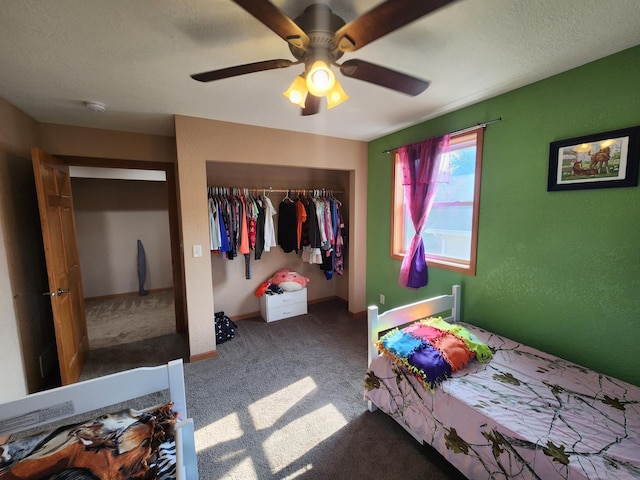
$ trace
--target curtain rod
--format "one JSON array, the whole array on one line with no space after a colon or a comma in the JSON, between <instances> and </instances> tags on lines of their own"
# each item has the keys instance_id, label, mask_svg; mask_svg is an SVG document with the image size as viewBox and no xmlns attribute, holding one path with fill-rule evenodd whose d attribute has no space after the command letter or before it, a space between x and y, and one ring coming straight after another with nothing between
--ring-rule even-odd
<instances>
[{"instance_id":1,"label":"curtain rod","mask_svg":"<svg viewBox=\"0 0 640 480\"><path fill-rule=\"evenodd\" d=\"M479 127L485 127L491 124L501 122L503 118L499 117L498 118L488 121L476 124L475 125L458 130L450 132L449 131L449 135L452 135L464 133L470 131ZM398 148L402 146L398 146L385 150L383 150L382 153L390 153ZM416 143L418 142L413 142Z\"/></svg>"}]
</instances>

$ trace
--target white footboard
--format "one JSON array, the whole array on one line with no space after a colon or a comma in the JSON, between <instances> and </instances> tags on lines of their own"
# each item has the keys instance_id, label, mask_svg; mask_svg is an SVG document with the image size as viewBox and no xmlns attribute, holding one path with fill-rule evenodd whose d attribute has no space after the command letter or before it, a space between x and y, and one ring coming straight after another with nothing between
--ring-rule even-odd
<instances>
[{"instance_id":1,"label":"white footboard","mask_svg":"<svg viewBox=\"0 0 640 480\"><path fill-rule=\"evenodd\" d=\"M46 428L48 424L123 403L129 400L157 392L168 391L174 409L178 414L178 421L176 425L176 445L178 478L183 479L194 480L198 478L193 422L187 415L183 367L182 358L157 367L142 367L40 392L12 401L0 405L0 437L34 428Z\"/></svg>"}]
</instances>

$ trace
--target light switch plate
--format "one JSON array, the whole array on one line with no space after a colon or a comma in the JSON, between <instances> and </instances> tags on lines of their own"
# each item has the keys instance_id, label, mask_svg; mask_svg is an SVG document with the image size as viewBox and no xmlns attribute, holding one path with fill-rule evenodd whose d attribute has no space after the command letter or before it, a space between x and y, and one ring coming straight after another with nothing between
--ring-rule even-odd
<instances>
[{"instance_id":1,"label":"light switch plate","mask_svg":"<svg viewBox=\"0 0 640 480\"><path fill-rule=\"evenodd\" d=\"M200 245L193 245L193 257L202 257L202 246Z\"/></svg>"}]
</instances>

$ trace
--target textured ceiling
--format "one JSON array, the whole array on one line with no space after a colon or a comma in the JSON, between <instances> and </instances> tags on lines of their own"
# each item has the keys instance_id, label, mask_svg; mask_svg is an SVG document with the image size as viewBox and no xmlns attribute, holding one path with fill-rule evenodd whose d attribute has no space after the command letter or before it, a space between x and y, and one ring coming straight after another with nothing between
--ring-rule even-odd
<instances>
[{"instance_id":1,"label":"textured ceiling","mask_svg":"<svg viewBox=\"0 0 640 480\"><path fill-rule=\"evenodd\" d=\"M337 74L350 100L332 109L306 118L281 95L302 68L298 66L236 77L205 84L190 79L192 73L276 58L292 58L286 42L230 0L0 0L0 96L39 121L174 136L172 115L176 114L368 141L412 124L525 85L625 49L640 44L640 0L459 0L342 58L359 58L432 81L430 88L415 98ZM323 1L348 22L380 3L372 0ZM273 0L291 18L301 13L310 2ZM82 106L85 100L105 102L107 112L93 113Z\"/></svg>"}]
</instances>

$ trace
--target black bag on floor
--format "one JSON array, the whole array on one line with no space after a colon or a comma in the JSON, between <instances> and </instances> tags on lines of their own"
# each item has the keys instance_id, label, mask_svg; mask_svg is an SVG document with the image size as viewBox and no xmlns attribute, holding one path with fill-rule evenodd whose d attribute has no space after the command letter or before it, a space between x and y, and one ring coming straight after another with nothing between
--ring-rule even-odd
<instances>
[{"instance_id":1,"label":"black bag on floor","mask_svg":"<svg viewBox=\"0 0 640 480\"><path fill-rule=\"evenodd\" d=\"M225 342L234 338L236 329L238 328L236 324L227 316L226 316L223 311L215 313L215 326L216 344L220 344Z\"/></svg>"}]
</instances>

